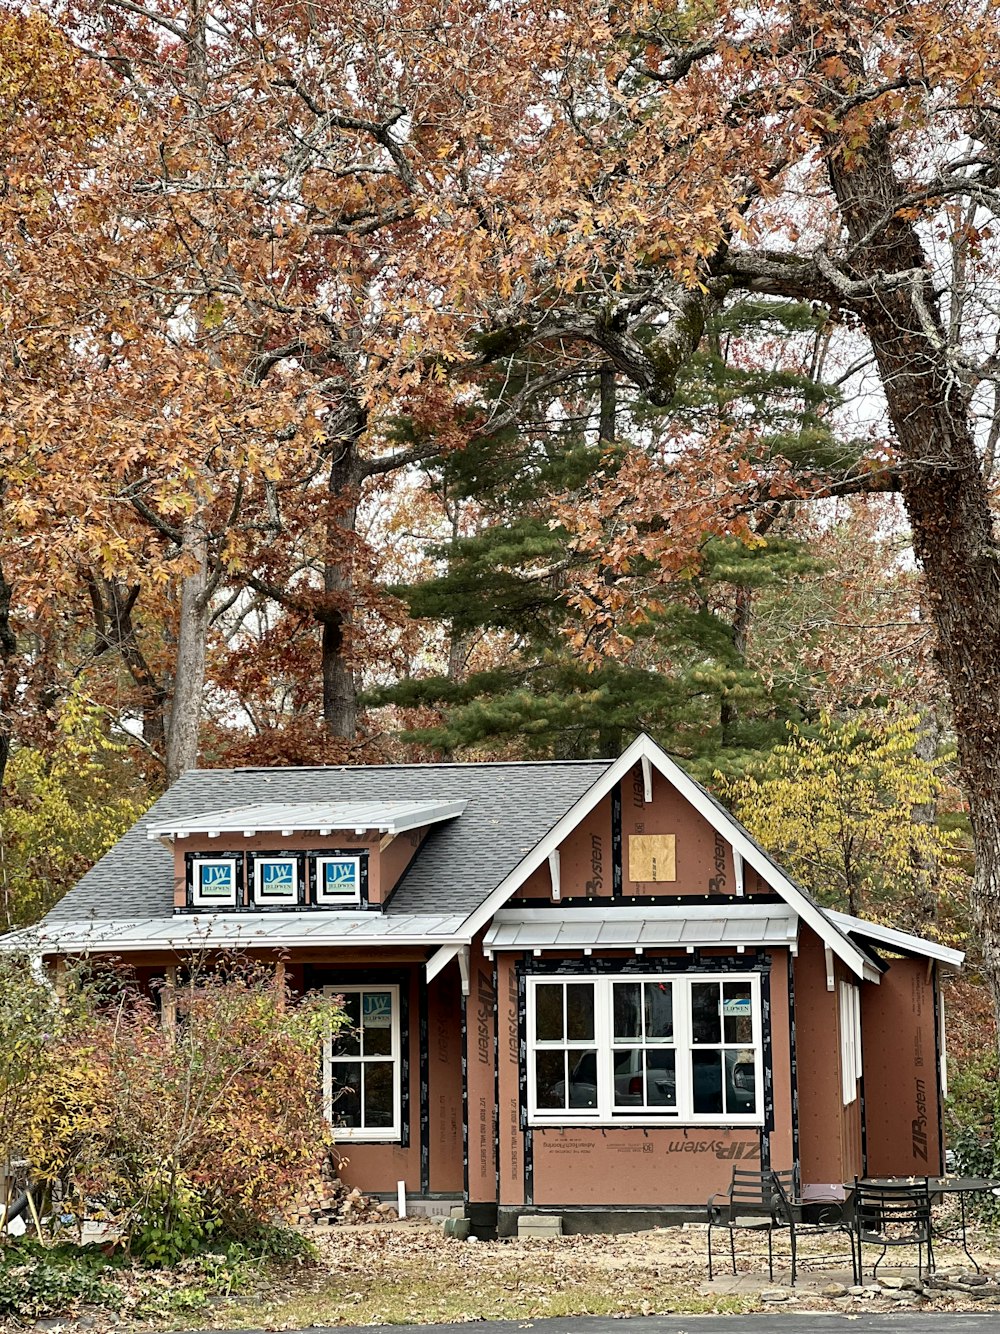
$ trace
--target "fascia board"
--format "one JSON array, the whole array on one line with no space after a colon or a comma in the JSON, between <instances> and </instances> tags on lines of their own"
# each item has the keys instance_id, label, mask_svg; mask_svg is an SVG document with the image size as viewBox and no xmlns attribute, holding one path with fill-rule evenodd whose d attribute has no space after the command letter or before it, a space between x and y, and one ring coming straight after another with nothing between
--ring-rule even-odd
<instances>
[{"instance_id":1,"label":"fascia board","mask_svg":"<svg viewBox=\"0 0 1000 1334\"><path fill-rule=\"evenodd\" d=\"M751 841L735 820L711 801L703 791L646 733L638 736L623 753L489 896L466 921L463 931L470 941L576 826L644 756L661 774L765 880L856 976L877 982L880 976L844 933L785 876L778 866Z\"/></svg>"}]
</instances>

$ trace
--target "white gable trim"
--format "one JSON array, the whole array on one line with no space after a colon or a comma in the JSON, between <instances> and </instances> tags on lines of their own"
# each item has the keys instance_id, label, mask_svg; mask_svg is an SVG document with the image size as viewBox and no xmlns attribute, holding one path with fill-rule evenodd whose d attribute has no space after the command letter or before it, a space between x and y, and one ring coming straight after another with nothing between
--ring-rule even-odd
<instances>
[{"instance_id":1,"label":"white gable trim","mask_svg":"<svg viewBox=\"0 0 1000 1334\"><path fill-rule=\"evenodd\" d=\"M589 812L628 774L635 764L645 761L656 769L729 844L745 863L755 870L856 976L878 983L881 974L845 933L782 872L776 863L755 844L733 817L713 802L702 789L646 734L640 734L620 756L464 923L460 936L470 942L535 870L539 868Z\"/></svg>"}]
</instances>

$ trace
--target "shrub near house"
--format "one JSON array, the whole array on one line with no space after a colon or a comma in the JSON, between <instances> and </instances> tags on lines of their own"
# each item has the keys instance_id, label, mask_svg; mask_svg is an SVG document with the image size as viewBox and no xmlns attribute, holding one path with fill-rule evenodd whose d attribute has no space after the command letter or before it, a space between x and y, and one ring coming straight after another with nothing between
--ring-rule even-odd
<instances>
[{"instance_id":1,"label":"shrub near house","mask_svg":"<svg viewBox=\"0 0 1000 1334\"><path fill-rule=\"evenodd\" d=\"M224 1239L240 1239L272 1219L318 1171L331 1139L315 1075L316 1053L328 1030L339 1026L342 1015L335 1003L316 995L294 1005L275 982L273 972L229 961L224 975L204 967L177 988L177 1028L164 1028L155 999L116 974L71 974L62 1006L32 976L25 960L3 961L3 991L28 987L35 1000L21 1043L38 1060L7 1063L3 1097L18 1108L17 1120L5 1119L5 1153L29 1160L34 1180L61 1191L60 1213L79 1223L95 1214L119 1229L132 1253L152 1263L167 1263Z\"/></svg>"}]
</instances>

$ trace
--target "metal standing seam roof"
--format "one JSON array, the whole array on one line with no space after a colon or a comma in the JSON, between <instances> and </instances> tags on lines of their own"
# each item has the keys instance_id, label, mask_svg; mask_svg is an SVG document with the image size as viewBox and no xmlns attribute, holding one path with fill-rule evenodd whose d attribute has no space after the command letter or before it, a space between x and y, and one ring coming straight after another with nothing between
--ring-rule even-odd
<instances>
[{"instance_id":1,"label":"metal standing seam roof","mask_svg":"<svg viewBox=\"0 0 1000 1334\"><path fill-rule=\"evenodd\" d=\"M716 905L684 904L638 908L615 907L611 913L606 908L502 909L497 912L484 940L485 951L618 948L782 946L796 948L799 916L789 904L768 902L760 904L729 905L723 913Z\"/></svg>"},{"instance_id":2,"label":"metal standing seam roof","mask_svg":"<svg viewBox=\"0 0 1000 1334\"><path fill-rule=\"evenodd\" d=\"M433 825L387 907L385 916L461 914L463 918L472 913L610 767L611 760L581 762L497 763L222 770L208 769L186 772L48 914L43 924L174 918L174 854L147 831L164 826L179 826L209 813L263 805L329 805L346 802L431 804L464 803L462 816Z\"/></svg>"},{"instance_id":3,"label":"metal standing seam roof","mask_svg":"<svg viewBox=\"0 0 1000 1334\"><path fill-rule=\"evenodd\" d=\"M462 925L463 915L395 914L324 911L309 913L241 913L179 914L169 918L147 918L116 921L48 922L4 938L1 948L97 953L167 949L204 949L222 947L354 946L367 944L394 945L418 944L434 946L448 941Z\"/></svg>"},{"instance_id":4,"label":"metal standing seam roof","mask_svg":"<svg viewBox=\"0 0 1000 1334\"><path fill-rule=\"evenodd\" d=\"M175 816L172 820L147 826L147 838L182 837L197 833L219 834L225 832L240 832L250 836L258 832L307 831L323 833L354 830L357 835L371 829L396 834L458 817L463 813L467 803L463 801L437 802L394 801L341 801L337 802L288 803L274 802L254 804L189 816Z\"/></svg>"},{"instance_id":5,"label":"metal standing seam roof","mask_svg":"<svg viewBox=\"0 0 1000 1334\"><path fill-rule=\"evenodd\" d=\"M866 943L885 949L932 959L955 968L961 967L965 957L964 952L953 949L931 940L827 908L826 915L838 926L850 935L859 937Z\"/></svg>"}]
</instances>

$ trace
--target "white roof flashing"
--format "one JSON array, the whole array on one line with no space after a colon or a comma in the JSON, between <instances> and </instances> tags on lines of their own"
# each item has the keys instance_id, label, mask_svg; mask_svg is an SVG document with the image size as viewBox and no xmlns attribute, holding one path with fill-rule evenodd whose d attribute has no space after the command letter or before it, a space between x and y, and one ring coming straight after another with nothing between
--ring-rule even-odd
<instances>
[{"instance_id":1,"label":"white roof flashing","mask_svg":"<svg viewBox=\"0 0 1000 1334\"><path fill-rule=\"evenodd\" d=\"M147 827L147 838L152 841L165 838L183 838L200 833L214 838L226 832L249 838L258 833L281 833L284 837L299 832L313 832L323 835L341 831L359 837L369 829L393 835L460 816L466 808L466 801L415 802L411 801L338 801L327 803L266 803L247 805L158 822Z\"/></svg>"}]
</instances>

